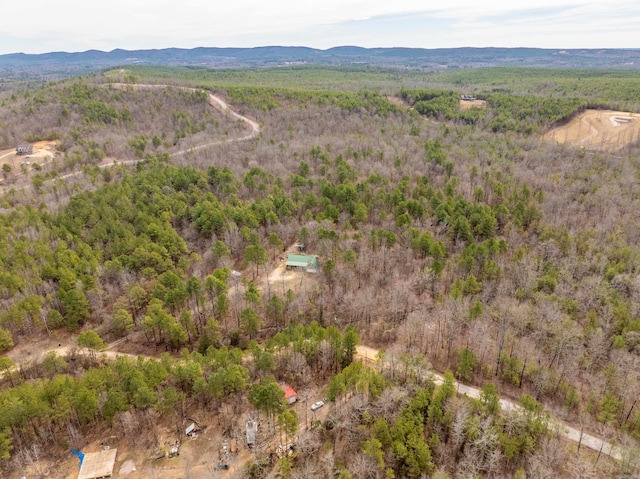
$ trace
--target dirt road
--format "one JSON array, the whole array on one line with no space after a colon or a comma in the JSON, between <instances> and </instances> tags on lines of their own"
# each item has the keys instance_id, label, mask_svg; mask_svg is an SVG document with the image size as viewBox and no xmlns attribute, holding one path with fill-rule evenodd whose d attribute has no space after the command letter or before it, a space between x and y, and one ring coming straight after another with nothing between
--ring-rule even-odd
<instances>
[{"instance_id":1,"label":"dirt road","mask_svg":"<svg viewBox=\"0 0 640 479\"><path fill-rule=\"evenodd\" d=\"M620 446L616 446L596 436L579 430L550 415L549 422L549 429L570 440L594 451L611 457L619 461L623 459L623 450ZM330 405L326 405L315 412L309 410L310 404L320 399L320 391L314 391L312 395L295 406L297 410L300 422L299 433L303 430L308 422L315 420L325 420ZM372 366L378 363L378 356L379 350L365 345L357 346L356 355ZM107 349L98 355L113 359L120 356L138 357L137 356L113 350L125 339L120 339L108 345ZM454 384L459 395L465 395L472 398L478 398L482 390L478 388L455 382ZM76 348L70 337L66 344L40 351L41 356L51 351L63 356ZM508 399L500 398L500 405L503 410L518 410L520 405ZM436 384L442 384L445 378L441 375L430 371L425 373L425 377L432 378ZM90 354L87 350L78 348L77 352L81 354ZM168 474L167 477L175 477L161 467L163 473ZM184 471L182 464L175 472ZM235 461L238 466L245 461ZM34 357L27 361L38 360ZM20 362L16 362L16 367L20 366ZM194 478L198 475L194 469ZM209 474L209 468L205 469ZM193 467L197 466L194 462Z\"/></svg>"},{"instance_id":2,"label":"dirt road","mask_svg":"<svg viewBox=\"0 0 640 479\"><path fill-rule=\"evenodd\" d=\"M173 156L178 155L182 155L194 151L213 146L224 144L249 140L257 137L260 131L260 125L256 122L232 110L226 102L213 94L209 94L209 104L213 107L218 109L245 123L251 128L251 132L247 135L242 137L222 140L207 143L176 152L172 153ZM127 84L115 83L108 86L121 89L133 88L142 90L145 89L158 89L173 88L193 92L198 89L192 88L167 85ZM136 162L141 160L132 160Z\"/></svg>"},{"instance_id":3,"label":"dirt road","mask_svg":"<svg viewBox=\"0 0 640 479\"><path fill-rule=\"evenodd\" d=\"M13 365L6 370L0 372L0 379L6 375L16 371L22 368L26 368L34 364L41 363L47 353L54 352L60 357L64 357L74 353L82 355L91 355L90 351L84 348L77 346L74 341L69 340L65 340L63 345L61 342L58 346L44 347L39 349L32 354L30 352L26 355L16 349L10 351L5 355L13 361ZM118 345L125 341L125 337L107 345L106 350L95 353L97 357L104 357L111 360L121 356L127 356L133 358L140 356L147 358L156 358L151 356L137 355L115 351L114 350Z\"/></svg>"},{"instance_id":4,"label":"dirt road","mask_svg":"<svg viewBox=\"0 0 640 479\"><path fill-rule=\"evenodd\" d=\"M212 94L209 94L209 103L212 107L220 110L247 124L250 128L250 133L244 136L237 138L232 138L204 143L200 145L171 153L172 156L179 156L206 148L225 144L246 141L256 138L260 132L260 126L257 122L234 111L229 106L224 100ZM105 168L117 165L123 165L127 166L134 165L144 160L141 159L122 161L113 158L107 158L97 167ZM165 85L149 85L139 84L135 85L125 84L110 84L109 87L120 88L152 89L163 88L168 88L171 86ZM27 190L33 187L29 184L0 190L0 197L8 191L15 190ZM76 171L58 177L58 179L66 179L83 174L83 171ZM188 91L196 91L196 88L180 87L172 87Z\"/></svg>"},{"instance_id":5,"label":"dirt road","mask_svg":"<svg viewBox=\"0 0 640 479\"><path fill-rule=\"evenodd\" d=\"M623 456L621 448L593 435L583 432L550 415L549 418L549 429L556 431L563 437L595 451L609 456L619 461L623 459ZM357 346L356 355L362 358L366 363L373 364L377 362L379 350L363 345ZM473 398L478 398L482 389L462 384L456 381L454 384L457 390L458 394L467 396ZM521 407L516 403L508 399L500 398L500 405L503 410L517 410ZM432 377L435 383L439 385L443 383L445 377L431 371L426 374Z\"/></svg>"}]
</instances>

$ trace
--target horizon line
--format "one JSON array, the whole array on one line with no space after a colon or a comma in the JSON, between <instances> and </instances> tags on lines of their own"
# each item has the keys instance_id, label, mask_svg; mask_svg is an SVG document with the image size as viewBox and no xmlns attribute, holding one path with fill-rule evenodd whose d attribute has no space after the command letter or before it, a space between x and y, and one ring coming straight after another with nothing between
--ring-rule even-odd
<instances>
[{"instance_id":1,"label":"horizon line","mask_svg":"<svg viewBox=\"0 0 640 479\"><path fill-rule=\"evenodd\" d=\"M521 50L525 49L532 50L557 51L599 51L603 50L612 51L639 51L640 47L609 48L611 47L572 48L554 47L555 48L523 46L512 47L490 46L472 46L440 47L434 48L399 46L385 47L381 46L377 47L364 47L357 45L344 44L325 48L319 48L302 45L288 45L267 44L248 47L214 46L178 47L174 46L158 48L136 48L132 49L116 47L110 50L90 49L79 51L56 50L38 53L27 53L23 51L4 53L0 53L0 56L19 55L27 55L34 56L54 54L80 54L92 52L111 53L119 51L128 52L142 51L146 52L170 50L178 50L219 49L248 50L266 48L299 48L324 52L341 48L355 48L365 50L390 50L395 49L431 51L446 50L474 49L481 50L497 49L504 50Z\"/></svg>"}]
</instances>

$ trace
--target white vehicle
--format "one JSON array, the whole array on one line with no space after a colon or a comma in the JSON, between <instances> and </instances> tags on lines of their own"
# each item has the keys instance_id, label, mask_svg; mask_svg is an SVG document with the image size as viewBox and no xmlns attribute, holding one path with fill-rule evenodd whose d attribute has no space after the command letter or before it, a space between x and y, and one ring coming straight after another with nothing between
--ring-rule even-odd
<instances>
[{"instance_id":1,"label":"white vehicle","mask_svg":"<svg viewBox=\"0 0 640 479\"><path fill-rule=\"evenodd\" d=\"M313 411L314 411L324 406L324 402L322 401L317 401L312 405L310 409Z\"/></svg>"}]
</instances>

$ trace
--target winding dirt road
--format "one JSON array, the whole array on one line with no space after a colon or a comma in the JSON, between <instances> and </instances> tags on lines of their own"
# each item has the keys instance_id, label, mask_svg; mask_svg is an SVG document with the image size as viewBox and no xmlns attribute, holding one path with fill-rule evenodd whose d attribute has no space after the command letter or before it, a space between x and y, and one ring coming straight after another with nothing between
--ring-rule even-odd
<instances>
[{"instance_id":1,"label":"winding dirt road","mask_svg":"<svg viewBox=\"0 0 640 479\"><path fill-rule=\"evenodd\" d=\"M588 448L611 457L619 461L623 460L623 452L621 448L596 436L581 431L550 415L549 418L549 429L553 431L557 431L560 435L569 440ZM356 355L363 359L365 363L373 364L377 361L379 350L365 346L357 346ZM454 384L459 395L464 395L473 398L479 398L481 390L478 388L462 384L456 381ZM500 398L500 404L501 408L506 411L519 410L520 406L516 403L508 399ZM443 376L429 370L426 375L433 378L434 382L438 385L442 384L444 380Z\"/></svg>"},{"instance_id":2,"label":"winding dirt road","mask_svg":"<svg viewBox=\"0 0 640 479\"><path fill-rule=\"evenodd\" d=\"M260 127L258 123L242 115L231 109L227 103L219 97L209 93L209 104L213 107L220 110L245 123L251 128L251 133L242 137L210 142L183 150L178 151L171 154L172 156L177 155L182 155L194 151L213 146L224 144L250 140L257 137L260 132ZM134 89L144 90L173 88L185 91L194 92L199 90L195 88L165 85L132 84L113 83L108 86L119 89L135 88ZM131 160L134 162L138 162L142 160Z\"/></svg>"},{"instance_id":3,"label":"winding dirt road","mask_svg":"<svg viewBox=\"0 0 640 479\"><path fill-rule=\"evenodd\" d=\"M213 107L243 122L249 126L251 130L249 134L241 137L214 141L171 153L171 156L179 156L199 150L224 144L246 141L256 138L260 132L260 125L255 121L238 113L230 108L224 100L219 97L209 93L209 104ZM156 89L175 88L187 91L195 91L198 89L192 88L166 85L126 84L115 83L108 86L119 89L133 88L142 90L145 89ZM139 159L122 161L116 159L99 164L98 168L105 168L117 165L122 165L127 166L134 165L145 160ZM15 188L0 189L0 196L11 190L17 191L31 189L32 185L28 184L23 186ZM79 170L59 176L58 179L66 179L83 174L82 170Z\"/></svg>"},{"instance_id":4,"label":"winding dirt road","mask_svg":"<svg viewBox=\"0 0 640 479\"><path fill-rule=\"evenodd\" d=\"M589 134L585 137L576 142L581 145L583 144L587 144L600 133L595 127L590 120L597 114L590 114L582 117L580 121L589 128Z\"/></svg>"}]
</instances>

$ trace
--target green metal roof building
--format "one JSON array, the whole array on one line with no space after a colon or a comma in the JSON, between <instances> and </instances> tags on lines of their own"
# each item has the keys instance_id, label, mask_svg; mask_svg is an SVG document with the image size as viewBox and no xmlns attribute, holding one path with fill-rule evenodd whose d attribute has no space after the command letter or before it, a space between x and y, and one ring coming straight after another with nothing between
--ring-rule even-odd
<instances>
[{"instance_id":1,"label":"green metal roof building","mask_svg":"<svg viewBox=\"0 0 640 479\"><path fill-rule=\"evenodd\" d=\"M316 272L319 270L319 266L318 259L317 255L300 255L288 254L287 261L286 265L287 269L296 268L304 268L308 272Z\"/></svg>"}]
</instances>

